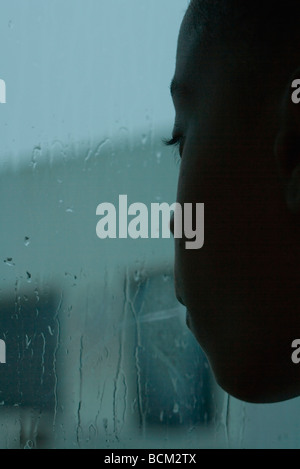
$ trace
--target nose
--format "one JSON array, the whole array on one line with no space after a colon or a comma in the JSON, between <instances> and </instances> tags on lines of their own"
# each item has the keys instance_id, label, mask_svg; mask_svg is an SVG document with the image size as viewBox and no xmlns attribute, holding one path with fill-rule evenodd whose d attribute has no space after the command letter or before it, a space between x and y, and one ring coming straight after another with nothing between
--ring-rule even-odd
<instances>
[{"instance_id":1,"label":"nose","mask_svg":"<svg viewBox=\"0 0 300 469\"><path fill-rule=\"evenodd\" d=\"M182 303L180 304L186 307L185 303L183 301L181 296L177 293L176 292L176 297L179 303Z\"/></svg>"}]
</instances>

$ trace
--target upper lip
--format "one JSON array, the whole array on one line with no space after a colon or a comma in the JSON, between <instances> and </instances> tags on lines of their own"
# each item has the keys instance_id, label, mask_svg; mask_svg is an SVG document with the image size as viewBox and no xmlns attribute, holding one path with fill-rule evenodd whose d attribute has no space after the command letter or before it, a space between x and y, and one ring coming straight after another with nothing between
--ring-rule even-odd
<instances>
[{"instance_id":1,"label":"upper lip","mask_svg":"<svg viewBox=\"0 0 300 469\"><path fill-rule=\"evenodd\" d=\"M184 306L187 306L184 303L182 298L179 292L180 292L180 290L179 283L176 275L175 273L174 278L175 294L178 301Z\"/></svg>"},{"instance_id":2,"label":"upper lip","mask_svg":"<svg viewBox=\"0 0 300 469\"><path fill-rule=\"evenodd\" d=\"M187 310L186 319L186 323L187 327L191 330L191 323L190 316Z\"/></svg>"}]
</instances>

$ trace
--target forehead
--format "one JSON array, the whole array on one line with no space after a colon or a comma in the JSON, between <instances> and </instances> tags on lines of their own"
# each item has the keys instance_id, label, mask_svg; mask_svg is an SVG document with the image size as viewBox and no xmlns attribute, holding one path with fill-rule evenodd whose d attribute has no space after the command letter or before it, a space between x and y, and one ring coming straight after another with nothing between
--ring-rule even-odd
<instances>
[{"instance_id":1,"label":"forehead","mask_svg":"<svg viewBox=\"0 0 300 469\"><path fill-rule=\"evenodd\" d=\"M204 38L204 31L201 27L201 24L196 30L195 23L195 19L192 11L189 7L184 17L181 25L178 39L177 50L177 62L186 63L191 57L197 53L201 53L201 43Z\"/></svg>"},{"instance_id":2,"label":"forehead","mask_svg":"<svg viewBox=\"0 0 300 469\"><path fill-rule=\"evenodd\" d=\"M192 20L188 10L183 20L180 29L177 46L176 63L176 68L171 90L175 92L175 96L180 89L180 85L185 86L191 85L195 76L196 68L196 57L198 62L201 52L200 41L195 29L192 25Z\"/></svg>"},{"instance_id":3,"label":"forehead","mask_svg":"<svg viewBox=\"0 0 300 469\"><path fill-rule=\"evenodd\" d=\"M201 18L199 18L199 22L196 24L195 14L190 7L186 13L182 22L178 38L176 62L176 68L174 80L176 84L181 84L190 87L196 87L199 81L203 81L210 71L212 64L216 65L216 53L217 55L217 61L220 61L222 54L222 45L218 45L217 39L213 39L204 25L201 25ZM217 38L217 34L214 36Z\"/></svg>"},{"instance_id":4,"label":"forehead","mask_svg":"<svg viewBox=\"0 0 300 469\"><path fill-rule=\"evenodd\" d=\"M177 126L186 127L192 117L194 123L201 121L203 126L204 118L211 116L211 109L223 109L221 118L231 113L232 119L237 116L244 116L246 106L249 117L257 111L257 100L266 88L260 84L264 77L260 68L253 68L241 63L245 56L237 53L238 49L235 44L222 34L223 30L214 20L207 29L205 19L202 28L200 24L195 27L195 20L192 16L192 12L188 10L184 18L180 29L177 48L176 68L173 83L173 100L175 105ZM210 122L209 118L205 121Z\"/></svg>"},{"instance_id":5,"label":"forehead","mask_svg":"<svg viewBox=\"0 0 300 469\"><path fill-rule=\"evenodd\" d=\"M231 32L227 34L223 25L221 17L209 19L203 18L191 8L188 8L181 25L178 40L176 61L175 82L191 87L198 91L202 85L217 85L218 80L232 87L234 83L238 81L240 86L248 86L249 76L253 80L258 79L262 76L263 66L256 66L261 63L257 60L257 49L252 50L245 46L243 41L236 38L232 39Z\"/></svg>"}]
</instances>

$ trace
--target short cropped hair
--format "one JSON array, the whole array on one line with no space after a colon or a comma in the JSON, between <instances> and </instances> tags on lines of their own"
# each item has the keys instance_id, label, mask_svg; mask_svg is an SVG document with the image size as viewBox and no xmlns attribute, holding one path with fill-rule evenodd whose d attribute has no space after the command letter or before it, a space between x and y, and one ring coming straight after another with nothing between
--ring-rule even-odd
<instances>
[{"instance_id":1,"label":"short cropped hair","mask_svg":"<svg viewBox=\"0 0 300 469\"><path fill-rule=\"evenodd\" d=\"M300 21L300 0L278 0L274 1L266 0L260 0L260 3L253 0L190 0L189 13L192 18L192 23L195 29L205 30L208 37L213 37L217 35L245 42L249 41L264 46L263 42L267 42L269 46L273 43L275 45L287 45L295 37L299 37Z\"/></svg>"},{"instance_id":2,"label":"short cropped hair","mask_svg":"<svg viewBox=\"0 0 300 469\"><path fill-rule=\"evenodd\" d=\"M201 41L207 42L218 38L222 41L227 41L229 45L241 62L250 68L264 65L268 67L283 64L287 67L294 65L295 58L300 61L300 52L299 48L300 38L300 0L261 0L257 2L253 0L191 0L187 13L194 32L201 34ZM256 65L253 64L257 60Z\"/></svg>"}]
</instances>

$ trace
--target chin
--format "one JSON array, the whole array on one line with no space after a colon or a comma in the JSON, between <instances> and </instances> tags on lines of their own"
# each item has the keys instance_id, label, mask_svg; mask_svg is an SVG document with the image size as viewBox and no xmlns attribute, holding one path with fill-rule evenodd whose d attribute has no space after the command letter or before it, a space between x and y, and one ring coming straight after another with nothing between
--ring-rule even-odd
<instances>
[{"instance_id":1,"label":"chin","mask_svg":"<svg viewBox=\"0 0 300 469\"><path fill-rule=\"evenodd\" d=\"M260 362L256 361L250 363L246 359L244 365L234 358L232 361L226 358L218 357L217 363L215 358L212 360L208 357L213 372L217 382L222 389L230 395L239 400L256 404L270 404L285 401L298 397L300 394L300 379L297 367L288 366L285 373L277 366L263 368Z\"/></svg>"},{"instance_id":2,"label":"chin","mask_svg":"<svg viewBox=\"0 0 300 469\"><path fill-rule=\"evenodd\" d=\"M187 322L188 326L206 355L215 378L219 386L230 395L239 400L256 404L268 404L289 400L300 396L300 365L293 364L288 350L277 347L262 348L255 343L255 338L248 337L248 340L241 339L236 341L228 339L225 332L215 334L204 332L204 328L196 327L187 311Z\"/></svg>"}]
</instances>

